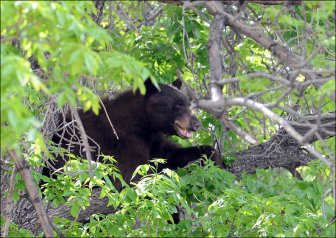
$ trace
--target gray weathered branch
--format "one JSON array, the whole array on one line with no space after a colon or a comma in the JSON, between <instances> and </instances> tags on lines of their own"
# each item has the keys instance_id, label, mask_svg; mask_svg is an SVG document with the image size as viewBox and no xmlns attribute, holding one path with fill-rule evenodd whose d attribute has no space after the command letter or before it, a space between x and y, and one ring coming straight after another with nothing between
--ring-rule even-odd
<instances>
[{"instance_id":1,"label":"gray weathered branch","mask_svg":"<svg viewBox=\"0 0 336 238\"><path fill-rule=\"evenodd\" d=\"M223 69L222 64L222 57L221 53L222 49L221 44L222 46L222 36L223 30L225 26L225 17L220 14L216 14L213 21L211 22L210 29L209 41L208 45L209 51L210 73L210 95L212 100L214 101L218 100L222 98L222 91L220 86L215 83L222 80Z\"/></svg>"}]
</instances>

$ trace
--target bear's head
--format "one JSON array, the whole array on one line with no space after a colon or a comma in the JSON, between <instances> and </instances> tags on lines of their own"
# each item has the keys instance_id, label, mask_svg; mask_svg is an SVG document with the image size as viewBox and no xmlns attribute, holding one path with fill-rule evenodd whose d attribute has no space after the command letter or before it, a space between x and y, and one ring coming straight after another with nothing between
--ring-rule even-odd
<instances>
[{"instance_id":1,"label":"bear's head","mask_svg":"<svg viewBox=\"0 0 336 238\"><path fill-rule=\"evenodd\" d=\"M182 138L192 138L192 132L200 128L201 124L197 118L191 113L190 104L186 97L180 90L182 83L180 79L175 80L172 85L159 84L159 90L152 83L150 79L147 79L145 83L146 88L145 107L148 122L150 123L151 128L157 132L161 132L167 135L176 135Z\"/></svg>"}]
</instances>

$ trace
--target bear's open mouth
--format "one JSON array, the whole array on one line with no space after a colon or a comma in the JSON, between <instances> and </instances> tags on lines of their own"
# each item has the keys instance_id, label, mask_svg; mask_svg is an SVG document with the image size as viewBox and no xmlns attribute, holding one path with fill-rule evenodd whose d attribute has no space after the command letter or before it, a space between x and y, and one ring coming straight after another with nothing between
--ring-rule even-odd
<instances>
[{"instance_id":1,"label":"bear's open mouth","mask_svg":"<svg viewBox=\"0 0 336 238\"><path fill-rule=\"evenodd\" d=\"M188 129L183 127L178 121L175 121L174 126L175 129L179 137L184 138L184 139L187 138L192 138L192 131Z\"/></svg>"}]
</instances>

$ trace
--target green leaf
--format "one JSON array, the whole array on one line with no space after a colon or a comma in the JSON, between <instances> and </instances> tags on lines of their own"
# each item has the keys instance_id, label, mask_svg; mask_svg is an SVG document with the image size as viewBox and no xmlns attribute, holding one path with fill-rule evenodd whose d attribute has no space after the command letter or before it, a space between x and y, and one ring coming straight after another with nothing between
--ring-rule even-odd
<instances>
[{"instance_id":1,"label":"green leaf","mask_svg":"<svg viewBox=\"0 0 336 238\"><path fill-rule=\"evenodd\" d=\"M130 197L131 201L135 201L137 197L137 195L134 189L131 188L127 188L126 190L127 192L126 193L129 199Z\"/></svg>"},{"instance_id":2,"label":"green leaf","mask_svg":"<svg viewBox=\"0 0 336 238\"><path fill-rule=\"evenodd\" d=\"M57 98L57 104L59 107L63 107L67 101L67 96L65 92L63 92L59 94Z\"/></svg>"},{"instance_id":3,"label":"green leaf","mask_svg":"<svg viewBox=\"0 0 336 238\"><path fill-rule=\"evenodd\" d=\"M23 192L24 190L25 192L25 186L26 188L24 181L23 180L19 180L18 182L17 180L16 187L18 190Z\"/></svg>"},{"instance_id":4,"label":"green leaf","mask_svg":"<svg viewBox=\"0 0 336 238\"><path fill-rule=\"evenodd\" d=\"M20 197L19 192L14 190L12 195L14 203L15 202L17 202L18 201Z\"/></svg>"},{"instance_id":5,"label":"green leaf","mask_svg":"<svg viewBox=\"0 0 336 238\"><path fill-rule=\"evenodd\" d=\"M70 210L70 214L75 218L79 215L80 209L80 208L79 204L75 203L71 206Z\"/></svg>"}]
</instances>

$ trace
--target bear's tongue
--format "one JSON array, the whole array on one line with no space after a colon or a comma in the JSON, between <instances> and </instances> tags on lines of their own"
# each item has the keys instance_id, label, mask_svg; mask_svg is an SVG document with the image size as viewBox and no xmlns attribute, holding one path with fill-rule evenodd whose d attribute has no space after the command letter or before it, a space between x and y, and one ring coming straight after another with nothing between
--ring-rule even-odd
<instances>
[{"instance_id":1,"label":"bear's tongue","mask_svg":"<svg viewBox=\"0 0 336 238\"><path fill-rule=\"evenodd\" d=\"M192 138L192 132L186 129L179 128L179 132L184 136L187 138Z\"/></svg>"}]
</instances>

